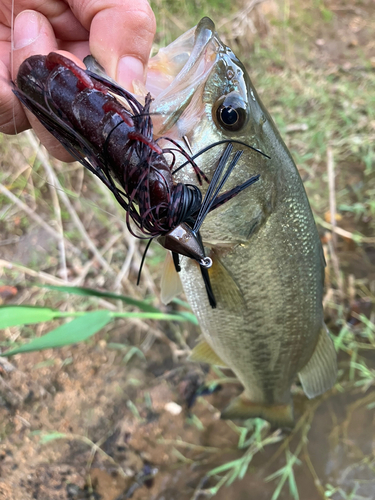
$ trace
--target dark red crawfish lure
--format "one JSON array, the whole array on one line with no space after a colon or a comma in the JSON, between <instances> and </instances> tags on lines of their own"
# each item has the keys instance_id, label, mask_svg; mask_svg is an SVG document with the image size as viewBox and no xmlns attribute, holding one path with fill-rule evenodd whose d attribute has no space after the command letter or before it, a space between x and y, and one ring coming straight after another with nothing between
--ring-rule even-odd
<instances>
[{"instance_id":1,"label":"dark red crawfish lure","mask_svg":"<svg viewBox=\"0 0 375 500\"><path fill-rule=\"evenodd\" d=\"M206 257L198 230L208 212L226 202L259 178L255 176L230 191L218 195L242 153L237 153L222 177L225 167L233 147L228 145L210 182L192 159L179 144L170 139L171 147L162 149L153 138L153 127L150 113L151 95L146 96L144 105L138 102L132 94L111 81L88 70L84 70L60 54L51 53L47 56L32 56L21 64L13 91L20 100L61 143L69 153L102 181L110 189L121 206L125 209L127 226L134 236L142 238L157 238L162 245L173 252L176 269L179 270L178 259L179 254L189 257L199 262L211 304L215 308L215 302L209 281L207 269L211 264L210 259ZM203 178L210 185L203 202L201 192L198 186L175 182L172 174L176 159L176 151L186 157L186 164L194 169L200 186ZM131 225L131 220L143 235L136 234ZM122 104L115 96L121 98Z\"/></svg>"}]
</instances>

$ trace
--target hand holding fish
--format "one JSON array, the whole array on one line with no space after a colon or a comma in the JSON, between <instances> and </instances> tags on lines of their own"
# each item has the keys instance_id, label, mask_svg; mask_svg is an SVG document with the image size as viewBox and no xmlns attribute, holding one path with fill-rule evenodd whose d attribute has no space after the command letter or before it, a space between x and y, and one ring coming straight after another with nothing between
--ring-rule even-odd
<instances>
[{"instance_id":1,"label":"hand holding fish","mask_svg":"<svg viewBox=\"0 0 375 500\"><path fill-rule=\"evenodd\" d=\"M79 65L83 66L81 60L90 53L104 66L108 75L114 78L131 91L132 80L145 81L145 71L155 31L155 18L147 0L139 0L135 3L130 0L101 1L97 0L91 2L74 0L70 2L55 0L44 2L40 0L0 0L0 76L3 81L8 81L17 74L20 64L28 57L35 54L47 54L52 51L62 51ZM30 113L25 114L24 110L8 85L2 85L0 89L0 132L11 134L33 127L44 145L56 157L67 160L71 158L65 150L39 123ZM12 20L13 16L17 16L14 22L14 51L12 52L11 42ZM11 59L13 58L13 75L11 75Z\"/></svg>"}]
</instances>

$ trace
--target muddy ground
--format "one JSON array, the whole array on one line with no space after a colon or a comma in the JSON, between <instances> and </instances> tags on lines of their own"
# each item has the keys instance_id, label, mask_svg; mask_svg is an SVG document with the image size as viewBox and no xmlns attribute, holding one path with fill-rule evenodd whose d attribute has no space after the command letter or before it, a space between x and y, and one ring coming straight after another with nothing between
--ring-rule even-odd
<instances>
[{"instance_id":1,"label":"muddy ground","mask_svg":"<svg viewBox=\"0 0 375 500\"><path fill-rule=\"evenodd\" d=\"M235 424L219 420L220 411L242 388L236 383L225 383L212 395L199 396L200 389L218 378L231 376L185 360L200 331L192 325L119 320L84 344L15 356L0 365L0 498L7 500L125 500L195 500L207 498L229 468L210 477L213 468L241 458L247 453L251 459L245 477L219 489L214 499L288 500L298 498L293 483L295 479L300 500L375 499L375 359L372 340L375 293L375 259L373 195L375 191L372 161L356 153L341 154L336 178L338 202L357 209L337 209L337 222L342 231L332 252L325 160L307 159L300 167L318 222L328 261L326 305L326 319L334 335L352 336L339 353L340 367L339 382L334 389L316 400L308 401L297 384L293 389L297 426L291 434L273 431L261 420ZM362 81L375 70L375 2L266 2L254 9L246 9L250 3L241 4L243 15L228 14L232 29L220 19L227 40L241 53L267 60L257 74L261 88L268 88L259 76L260 70L284 79L286 94L289 85L284 68L306 68L335 86L347 78L358 77L358 95L363 91ZM115 235L123 226L105 212L94 213L94 207L103 206L101 191L79 167L70 167L69 178L59 161L52 163L60 179L65 179L64 189L77 194L94 205L72 201L96 247L102 248L115 237L106 254L115 272L104 274L64 212L62 218L64 229L81 253L67 250L69 280L88 287L117 291L140 298L153 295L157 300L162 254L154 249L140 290L134 287L141 251ZM62 283L56 242L31 216L1 197L0 293L2 304L43 304L63 309L109 305L55 294L31 287L36 283ZM2 183L25 193L25 203L47 221L51 220L48 184L38 172L29 143L3 137ZM303 142L298 134L303 128L304 112L292 122L283 123L278 95L265 95L264 99L274 113L294 154L305 154ZM173 24L177 34L185 29L165 2L155 2L153 7ZM10 328L0 332L3 349L20 339L20 329ZM126 252L133 251L133 261L121 285L115 282ZM288 17L288 41L278 55L274 53ZM24 337L47 332L52 325L24 328ZM135 344L143 353L124 361L124 354ZM369 378L356 371L357 360L365 360ZM375 121L369 117L365 134L374 135ZM27 177L27 189L21 181L21 173ZM311 141L321 131L311 130ZM265 481L274 472L281 471L275 478ZM120 307L116 301L109 301L113 308ZM361 232L362 241L352 237Z\"/></svg>"}]
</instances>

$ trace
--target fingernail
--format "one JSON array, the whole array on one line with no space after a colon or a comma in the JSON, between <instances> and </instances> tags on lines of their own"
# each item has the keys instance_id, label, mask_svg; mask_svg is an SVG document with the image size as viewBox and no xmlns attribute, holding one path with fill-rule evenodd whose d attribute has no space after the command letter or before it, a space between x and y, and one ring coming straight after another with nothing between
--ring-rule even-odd
<instances>
[{"instance_id":1,"label":"fingernail","mask_svg":"<svg viewBox=\"0 0 375 500\"><path fill-rule=\"evenodd\" d=\"M14 27L14 49L20 49L29 45L37 39L40 33L40 20L39 16L35 13L30 11L23 11L16 17Z\"/></svg>"},{"instance_id":2,"label":"fingernail","mask_svg":"<svg viewBox=\"0 0 375 500\"><path fill-rule=\"evenodd\" d=\"M132 91L133 89L132 84L133 80L137 80L144 81L144 68L143 64L140 59L130 56L123 56L119 61L117 69L117 81L126 88Z\"/></svg>"}]
</instances>

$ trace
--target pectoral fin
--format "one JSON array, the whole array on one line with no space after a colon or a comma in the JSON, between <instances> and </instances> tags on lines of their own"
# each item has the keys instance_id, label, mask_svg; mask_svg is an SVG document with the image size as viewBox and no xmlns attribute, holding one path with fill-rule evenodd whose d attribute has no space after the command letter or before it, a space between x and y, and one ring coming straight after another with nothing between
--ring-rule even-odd
<instances>
[{"instance_id":1,"label":"pectoral fin","mask_svg":"<svg viewBox=\"0 0 375 500\"><path fill-rule=\"evenodd\" d=\"M225 307L230 312L237 312L245 307L243 295L237 284L229 272L220 261L218 257L213 253L212 258L213 262L212 267L208 270L212 288L218 306Z\"/></svg>"},{"instance_id":2,"label":"pectoral fin","mask_svg":"<svg viewBox=\"0 0 375 500\"><path fill-rule=\"evenodd\" d=\"M323 326L320 332L318 342L312 356L304 368L298 373L303 389L309 399L313 398L323 393L331 388L335 383L337 375L337 365L336 352L332 341L329 335L326 325Z\"/></svg>"},{"instance_id":3,"label":"pectoral fin","mask_svg":"<svg viewBox=\"0 0 375 500\"><path fill-rule=\"evenodd\" d=\"M211 364L226 368L226 365L221 359L213 350L207 342L203 340L196 345L189 356L189 361L201 362Z\"/></svg>"},{"instance_id":4,"label":"pectoral fin","mask_svg":"<svg viewBox=\"0 0 375 500\"><path fill-rule=\"evenodd\" d=\"M294 423L293 408L291 404L268 405L264 403L258 403L252 402L242 394L240 396L231 401L231 403L221 412L221 418L226 419L233 419L237 418L241 419L256 418L262 418L270 422L273 427L278 428L294 428Z\"/></svg>"},{"instance_id":5,"label":"pectoral fin","mask_svg":"<svg viewBox=\"0 0 375 500\"><path fill-rule=\"evenodd\" d=\"M171 252L167 251L167 254L164 262L161 281L161 300L163 304L167 304L170 302L178 295L182 292L182 284L179 276L175 268Z\"/></svg>"}]
</instances>

